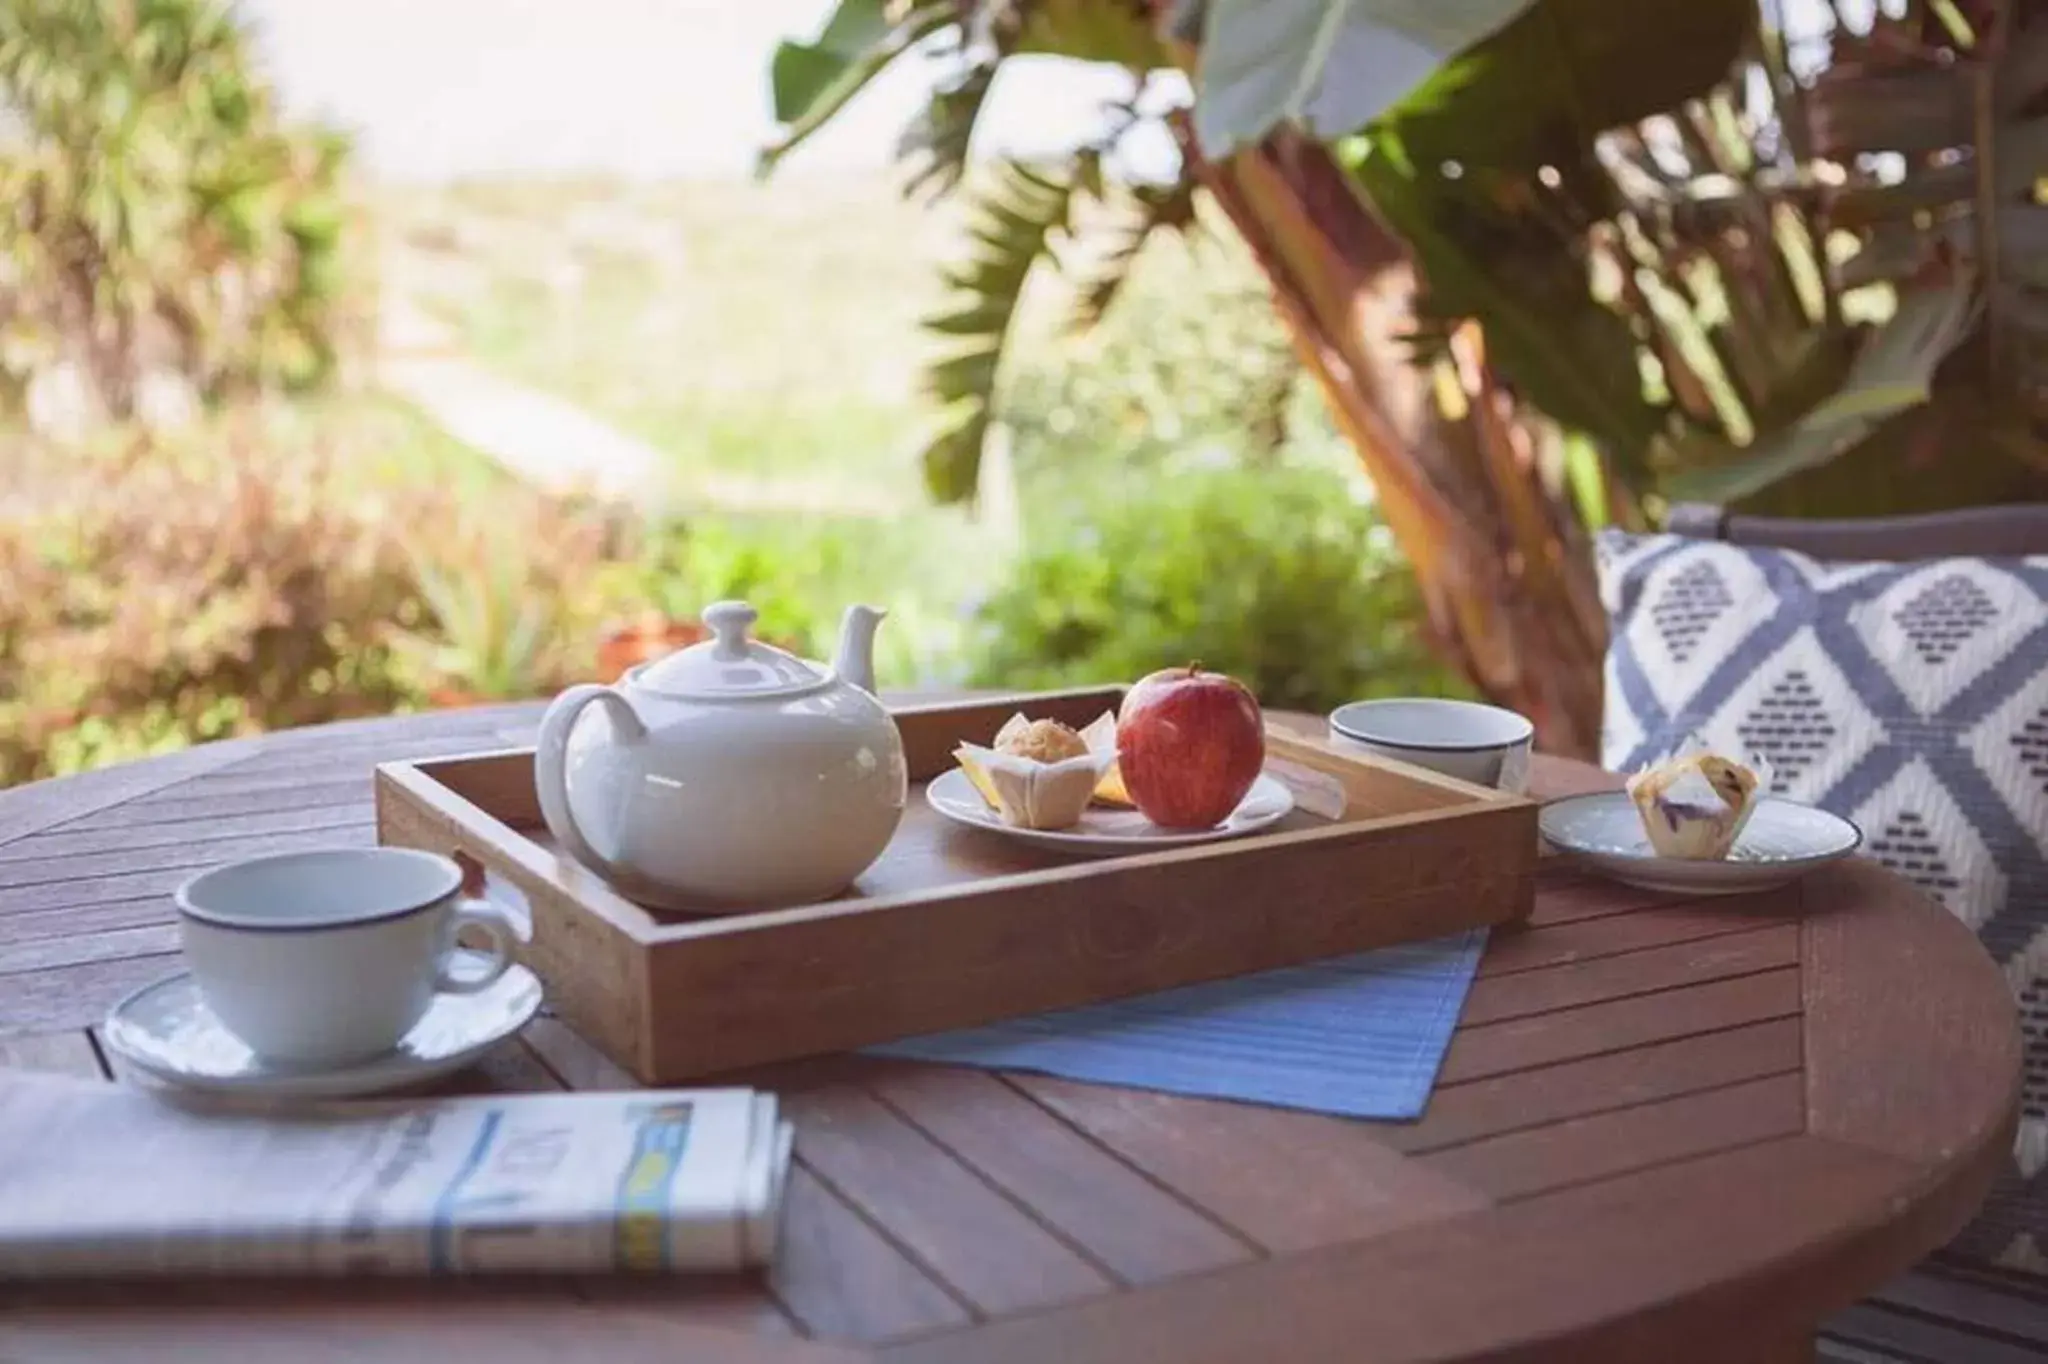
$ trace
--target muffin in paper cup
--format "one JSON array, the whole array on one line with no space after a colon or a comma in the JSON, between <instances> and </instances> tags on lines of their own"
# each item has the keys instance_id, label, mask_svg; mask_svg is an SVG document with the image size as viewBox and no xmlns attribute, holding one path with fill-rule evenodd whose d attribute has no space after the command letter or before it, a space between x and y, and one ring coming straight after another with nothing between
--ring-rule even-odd
<instances>
[{"instance_id":1,"label":"muffin in paper cup","mask_svg":"<svg viewBox=\"0 0 2048 1364\"><path fill-rule=\"evenodd\" d=\"M978 792L1008 825L1037 830L1061 830L1075 825L1105 779L1113 775L1116 761L1113 718L1105 716L1080 733L1051 720L1031 721L1019 713L999 730L992 748L962 743L953 754ZM1107 747L1099 742L1102 720L1110 720Z\"/></svg>"},{"instance_id":2,"label":"muffin in paper cup","mask_svg":"<svg viewBox=\"0 0 2048 1364\"><path fill-rule=\"evenodd\" d=\"M1651 846L1659 856L1688 860L1717 860L1728 856L1761 795L1770 788L1771 766L1759 756L1743 761L1719 754L1698 743L1628 778L1626 789L1639 814Z\"/></svg>"}]
</instances>

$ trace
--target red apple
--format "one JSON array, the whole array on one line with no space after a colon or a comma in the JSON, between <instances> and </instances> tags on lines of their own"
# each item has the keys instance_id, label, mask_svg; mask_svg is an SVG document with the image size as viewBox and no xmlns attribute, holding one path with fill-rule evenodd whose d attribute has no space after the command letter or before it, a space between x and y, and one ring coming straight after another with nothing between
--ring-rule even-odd
<instances>
[{"instance_id":1,"label":"red apple","mask_svg":"<svg viewBox=\"0 0 2048 1364\"><path fill-rule=\"evenodd\" d=\"M1252 693L1236 679L1192 666L1154 672L1128 690L1119 715L1117 733L1119 772L1130 799L1147 819L1160 827L1195 829L1216 826L1236 808L1263 768L1264 746L1261 710Z\"/></svg>"}]
</instances>

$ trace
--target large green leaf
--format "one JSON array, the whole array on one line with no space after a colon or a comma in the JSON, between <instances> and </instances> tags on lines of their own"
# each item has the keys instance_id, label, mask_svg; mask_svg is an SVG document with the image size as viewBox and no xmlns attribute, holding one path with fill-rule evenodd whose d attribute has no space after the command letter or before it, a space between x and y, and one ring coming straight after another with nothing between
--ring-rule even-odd
<instances>
[{"instance_id":1,"label":"large green leaf","mask_svg":"<svg viewBox=\"0 0 2048 1364\"><path fill-rule=\"evenodd\" d=\"M1585 228L1624 207L1594 153L1601 133L1702 96L1726 79L1755 23L1753 0L1696 0L1647 15L1637 0L1539 0L1538 4L1454 60L1369 127L1358 140L1358 180L1377 209L1413 248L1427 287L1425 306L1444 319L1474 318L1484 326L1490 362L1520 396L1563 425L1592 436L1625 484L1640 489L1652 482L1652 454L1670 440L1670 415L1642 389L1640 341L1661 326L1658 317L1633 318L1590 295Z\"/></svg>"},{"instance_id":2,"label":"large green leaf","mask_svg":"<svg viewBox=\"0 0 2048 1364\"><path fill-rule=\"evenodd\" d=\"M1353 171L1382 218L1409 244L1426 283L1425 308L1437 319L1477 318L1485 329L1489 359L1519 392L1556 421L1592 436L1629 481L1636 482L1662 425L1661 415L1644 397L1637 371L1636 344L1626 320L1591 298L1583 267L1544 218L1522 212L1474 176L1451 181L1402 157L1397 141L1388 134Z\"/></svg>"},{"instance_id":3,"label":"large green leaf","mask_svg":"<svg viewBox=\"0 0 2048 1364\"><path fill-rule=\"evenodd\" d=\"M1202 149L1211 157L1221 157L1292 119L1325 139L1352 133L1387 111L1460 52L1501 27L1530 5L1528 0L1207 0L1203 17L1203 38L1195 126Z\"/></svg>"},{"instance_id":4,"label":"large green leaf","mask_svg":"<svg viewBox=\"0 0 2048 1364\"><path fill-rule=\"evenodd\" d=\"M760 154L760 168L765 172L817 130L890 63L920 41L957 20L957 8L946 0L926 0L908 5L889 0L841 0L814 42L780 42L771 61L770 79L773 113L782 130L773 143Z\"/></svg>"},{"instance_id":5,"label":"large green leaf","mask_svg":"<svg viewBox=\"0 0 2048 1364\"><path fill-rule=\"evenodd\" d=\"M1979 311L1979 296L1968 274L1959 274L1947 285L1917 289L1903 294L1893 317L1866 337L1841 388L1791 424L1724 460L1678 474L1667 483L1673 498L1720 503L1736 502L1843 455L1893 415L1929 401L1936 368L1969 333Z\"/></svg>"},{"instance_id":6,"label":"large green leaf","mask_svg":"<svg viewBox=\"0 0 2048 1364\"><path fill-rule=\"evenodd\" d=\"M772 56L770 83L774 118L783 124L795 123L824 98L840 77L891 36L895 28L889 16L887 0L842 0L813 43L780 42Z\"/></svg>"},{"instance_id":7,"label":"large green leaf","mask_svg":"<svg viewBox=\"0 0 2048 1364\"><path fill-rule=\"evenodd\" d=\"M1648 7L1639 0L1542 0L1435 74L1387 114L1411 156L1432 167L1445 161L1500 168L1570 167L1598 133L1677 108L1725 79L1756 23L1755 0L1698 0Z\"/></svg>"}]
</instances>

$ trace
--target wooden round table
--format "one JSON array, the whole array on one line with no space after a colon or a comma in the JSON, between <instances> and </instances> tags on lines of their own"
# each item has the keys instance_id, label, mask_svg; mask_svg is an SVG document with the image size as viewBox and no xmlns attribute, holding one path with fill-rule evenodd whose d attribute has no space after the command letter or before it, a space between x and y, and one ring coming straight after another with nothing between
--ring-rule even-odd
<instances>
[{"instance_id":1,"label":"wooden round table","mask_svg":"<svg viewBox=\"0 0 2048 1364\"><path fill-rule=\"evenodd\" d=\"M1379 1124L1028 1077L840 1057L784 1068L776 1078L800 1129L780 1260L768 1276L690 1281L101 1285L0 1289L0 1358L392 1358L732 1360L1101 1361L1770 1360L1808 1358L1814 1324L1934 1249L1970 1215L2001 1164L2015 1120L2020 1044L2008 988L1967 929L1872 863L1853 862L1778 893L1691 903L1595 881L1548 861L1530 926L1494 935L1426 1117L1412 1124ZM0 794L0 1062L100 1077L91 1027L119 995L176 967L169 889L198 867L250 854L374 840L370 772L376 761L528 743L539 710L528 705L406 717L227 743ZM565 1027L546 1018L457 1084L469 1090L609 1086L625 1077ZM1539 796L1607 782L1581 765L1538 763Z\"/></svg>"}]
</instances>

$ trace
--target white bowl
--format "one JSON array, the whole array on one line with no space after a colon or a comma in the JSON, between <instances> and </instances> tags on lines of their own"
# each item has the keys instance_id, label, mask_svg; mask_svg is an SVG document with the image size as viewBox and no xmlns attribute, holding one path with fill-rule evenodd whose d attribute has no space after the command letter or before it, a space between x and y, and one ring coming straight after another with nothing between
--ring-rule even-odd
<instances>
[{"instance_id":1,"label":"white bowl","mask_svg":"<svg viewBox=\"0 0 2048 1364\"><path fill-rule=\"evenodd\" d=\"M1327 717L1334 741L1419 766L1460 780L1519 793L1525 790L1534 731L1533 722L1516 712L1480 703L1436 698L1393 698L1347 703Z\"/></svg>"}]
</instances>

